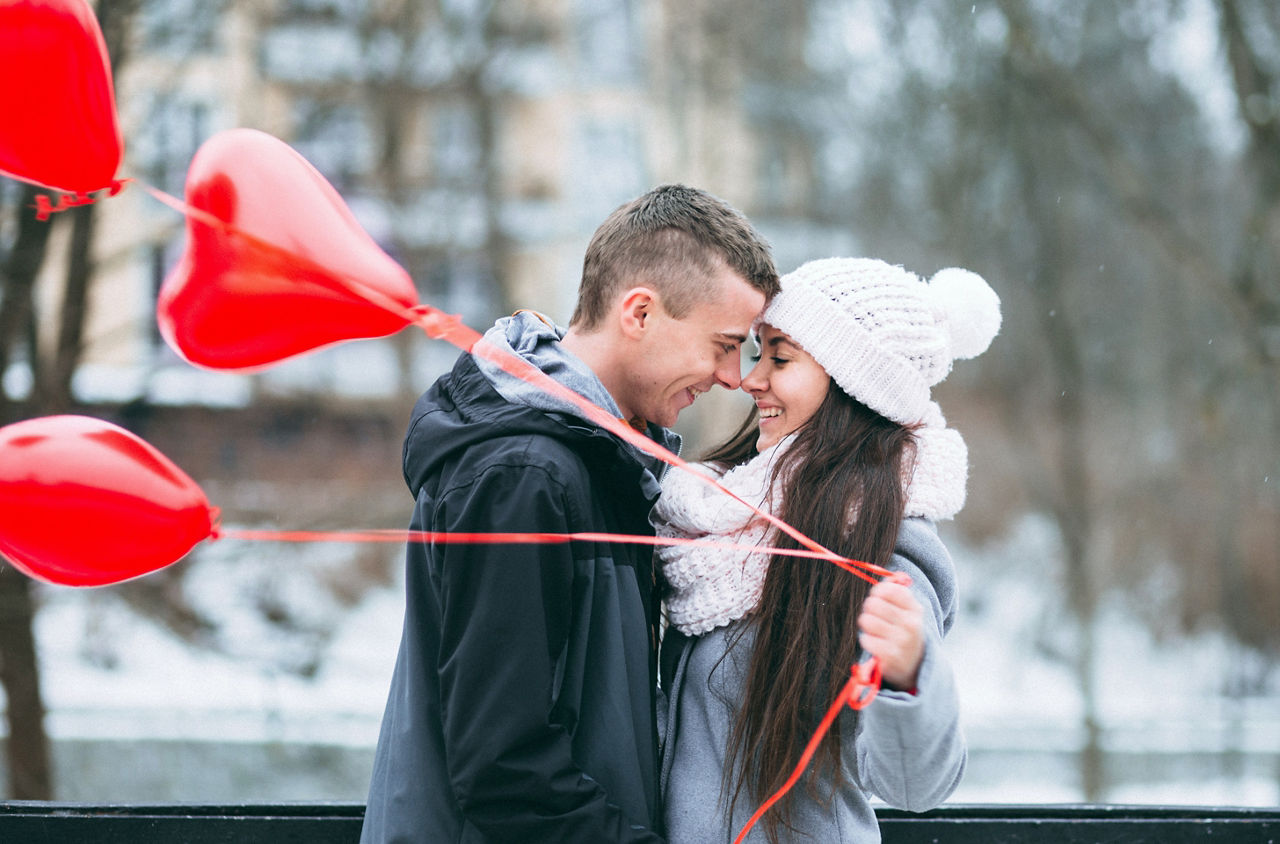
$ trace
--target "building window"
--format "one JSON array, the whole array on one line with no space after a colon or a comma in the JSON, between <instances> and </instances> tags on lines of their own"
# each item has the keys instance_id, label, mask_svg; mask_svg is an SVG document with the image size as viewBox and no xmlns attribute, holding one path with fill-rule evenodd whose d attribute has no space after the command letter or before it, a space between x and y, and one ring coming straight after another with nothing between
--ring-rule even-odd
<instances>
[{"instance_id":1,"label":"building window","mask_svg":"<svg viewBox=\"0 0 1280 844\"><path fill-rule=\"evenodd\" d=\"M298 22L274 27L263 35L259 46L262 75L271 80L298 83L317 83L358 80L362 78L363 57L359 37L350 24L322 22Z\"/></svg>"},{"instance_id":2,"label":"building window","mask_svg":"<svg viewBox=\"0 0 1280 844\"><path fill-rule=\"evenodd\" d=\"M226 4L225 0L159 0L141 4L138 13L138 26L144 53L157 53L182 57L212 52L218 47L218 34Z\"/></svg>"},{"instance_id":3,"label":"building window","mask_svg":"<svg viewBox=\"0 0 1280 844\"><path fill-rule=\"evenodd\" d=\"M177 196L182 196L187 170L192 158L200 146L208 138L211 108L208 104L179 95L162 94L155 97L146 111L147 116L135 130L129 150L141 170L155 187Z\"/></svg>"},{"instance_id":4,"label":"building window","mask_svg":"<svg viewBox=\"0 0 1280 844\"><path fill-rule=\"evenodd\" d=\"M310 162L341 192L351 190L370 169L373 158L372 141L360 107L320 99L298 98L294 104L294 119L291 145Z\"/></svg>"},{"instance_id":5,"label":"building window","mask_svg":"<svg viewBox=\"0 0 1280 844\"><path fill-rule=\"evenodd\" d=\"M634 5L630 0L577 0L574 6L574 33L580 64L580 78L594 80L598 85L624 85L639 81L641 62L641 34Z\"/></svg>"},{"instance_id":6,"label":"building window","mask_svg":"<svg viewBox=\"0 0 1280 844\"><path fill-rule=\"evenodd\" d=\"M433 168L438 174L438 183L452 185L468 185L478 182L482 169L479 132L472 109L462 106L451 106L438 109L433 116L432 135L432 158Z\"/></svg>"},{"instance_id":7,"label":"building window","mask_svg":"<svg viewBox=\"0 0 1280 844\"><path fill-rule=\"evenodd\" d=\"M574 205L579 222L587 231L591 230L620 204L637 195L646 188L644 147L639 128L633 119L587 119L578 126L568 181L574 196Z\"/></svg>"}]
</instances>

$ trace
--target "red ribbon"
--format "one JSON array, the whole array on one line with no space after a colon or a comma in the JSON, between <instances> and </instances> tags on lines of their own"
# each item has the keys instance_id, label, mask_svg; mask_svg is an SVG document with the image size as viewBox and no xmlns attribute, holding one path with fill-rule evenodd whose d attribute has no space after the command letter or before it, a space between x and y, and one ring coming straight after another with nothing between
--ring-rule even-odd
<instances>
[{"instance_id":1,"label":"red ribbon","mask_svg":"<svg viewBox=\"0 0 1280 844\"><path fill-rule=\"evenodd\" d=\"M828 710L806 747L799 762L784 785L762 804L751 817L736 838L733 844L740 844L760 818L799 781L821 742L845 705L855 710L865 708L877 695L881 680L881 671L878 660L874 659L853 666L850 678Z\"/></svg>"},{"instance_id":2,"label":"red ribbon","mask_svg":"<svg viewBox=\"0 0 1280 844\"><path fill-rule=\"evenodd\" d=\"M833 563L853 574L873 583L879 578L894 576L892 572L875 565L843 557L832 559L827 553L805 549L788 549L704 539L590 532L555 533L551 532L451 532L395 530L334 531L285 531L215 527L210 538L257 541L310 542L387 542L394 543L417 542L451 544L551 544L577 541L633 544L655 546L690 546L751 553L767 553L800 558L818 559Z\"/></svg>"}]
</instances>

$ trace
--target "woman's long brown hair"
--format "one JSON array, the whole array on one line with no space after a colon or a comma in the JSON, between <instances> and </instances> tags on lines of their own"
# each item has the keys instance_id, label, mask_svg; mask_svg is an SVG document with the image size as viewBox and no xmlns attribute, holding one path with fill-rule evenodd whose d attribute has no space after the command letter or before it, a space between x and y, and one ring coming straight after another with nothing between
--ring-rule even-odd
<instances>
[{"instance_id":1,"label":"woman's long brown hair","mask_svg":"<svg viewBox=\"0 0 1280 844\"><path fill-rule=\"evenodd\" d=\"M723 788L732 818L733 805L744 796L757 806L784 784L827 708L847 681L850 668L861 656L856 618L870 585L862 579L822 561L774 555L765 579L761 601L748 626L755 635L741 703L731 732ZM912 431L868 409L831 382L826 398L773 469L773 480L784 479L777 515L809 537L844 556L885 567L891 559L905 508L904 469L915 456ZM726 470L754 456L758 432L754 410L739 432L703 459ZM845 783L840 753L841 728L853 728L848 714L835 722L815 755L818 770L826 771L835 790ZM762 823L770 841L777 844L780 828L790 828L794 791L766 813ZM815 776L807 778L808 793L823 802L833 795L818 795ZM798 548L788 536L776 538L774 547Z\"/></svg>"}]
</instances>

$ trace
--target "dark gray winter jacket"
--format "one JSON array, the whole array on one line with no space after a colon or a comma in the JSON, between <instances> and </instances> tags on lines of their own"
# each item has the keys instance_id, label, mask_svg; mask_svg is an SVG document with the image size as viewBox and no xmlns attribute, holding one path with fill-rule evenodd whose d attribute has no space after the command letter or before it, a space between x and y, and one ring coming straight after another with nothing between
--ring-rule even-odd
<instances>
[{"instance_id":1,"label":"dark gray winter jacket","mask_svg":"<svg viewBox=\"0 0 1280 844\"><path fill-rule=\"evenodd\" d=\"M660 842L657 780L655 633L658 607L650 549L636 545L576 542L545 545L409 544L407 561L405 626L377 750L362 841L475 842ZM405 477L417 499L411 529L462 532L603 532L652 534L647 515L658 488L650 464L613 436L573 415L507 401L467 354L418 401L405 444Z\"/></svg>"}]
</instances>

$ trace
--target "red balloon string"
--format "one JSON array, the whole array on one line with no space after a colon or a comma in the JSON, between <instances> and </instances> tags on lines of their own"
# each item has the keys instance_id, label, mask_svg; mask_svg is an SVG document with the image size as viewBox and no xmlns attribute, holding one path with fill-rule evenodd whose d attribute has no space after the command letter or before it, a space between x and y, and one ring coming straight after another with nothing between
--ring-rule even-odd
<instances>
[{"instance_id":1,"label":"red balloon string","mask_svg":"<svg viewBox=\"0 0 1280 844\"><path fill-rule=\"evenodd\" d=\"M806 746L798 763L787 781L756 810L735 839L734 844L741 844L749 832L765 813L794 787L805 771L821 742L838 716L846 705L855 710L865 708L877 695L881 680L881 670L878 660L874 659L853 666L850 678L828 710Z\"/></svg>"},{"instance_id":2,"label":"red balloon string","mask_svg":"<svg viewBox=\"0 0 1280 844\"><path fill-rule=\"evenodd\" d=\"M226 222L206 210L191 205L145 182L138 181L141 187L153 197L186 217L194 219L206 225L216 228L224 229L228 228ZM291 254L285 250L275 247L280 253ZM256 239L246 233L242 233L247 238ZM301 256L291 256L296 258Z\"/></svg>"},{"instance_id":3,"label":"red balloon string","mask_svg":"<svg viewBox=\"0 0 1280 844\"><path fill-rule=\"evenodd\" d=\"M764 552L799 558L818 559L835 563L851 573L873 583L888 572L878 566L846 558L831 561L825 553L804 549L763 548L759 545L682 537L665 537L597 532L575 532L565 533L543 532L447 532L400 530L330 531L285 531L258 529L225 529L216 526L211 538L254 541L307 542L349 542L394 543L419 542L449 544L552 544L578 541L645 545L657 547L672 546L700 547L749 553Z\"/></svg>"},{"instance_id":4,"label":"red balloon string","mask_svg":"<svg viewBox=\"0 0 1280 844\"><path fill-rule=\"evenodd\" d=\"M217 528L213 537L257 541L316 542L419 542L469 544L543 544L575 541L612 542L658 546L708 547L723 550L760 553L761 546L702 539L588 532L562 533L538 532L510 533L464 533L394 530L342 531L284 531ZM864 708L877 696L881 681L881 666L878 658L873 657L852 667L850 679L839 693L810 739L797 765L784 785L759 807L736 838L734 844L739 844L764 814L790 791L803 775L818 747L844 706L857 710ZM828 561L871 583L877 582L876 576L889 577L900 582L909 582L905 575L888 571L872 564L845 558L833 560L824 552L802 549L768 548L769 553Z\"/></svg>"}]
</instances>

